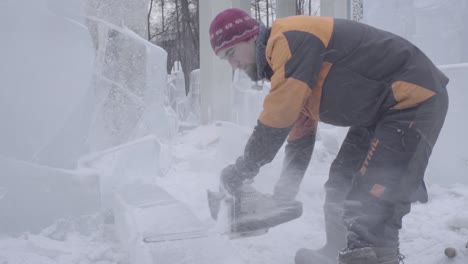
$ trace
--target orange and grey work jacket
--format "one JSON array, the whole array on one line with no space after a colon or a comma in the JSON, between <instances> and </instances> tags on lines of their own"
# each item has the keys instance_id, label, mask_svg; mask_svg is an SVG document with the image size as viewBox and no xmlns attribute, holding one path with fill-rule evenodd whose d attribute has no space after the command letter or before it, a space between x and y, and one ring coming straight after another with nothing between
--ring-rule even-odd
<instances>
[{"instance_id":1,"label":"orange and grey work jacket","mask_svg":"<svg viewBox=\"0 0 468 264\"><path fill-rule=\"evenodd\" d=\"M315 129L318 121L340 126L360 126L367 127L375 125L381 115L391 109L404 109L420 104L446 87L448 80L420 50L408 41L396 35L361 23L327 17L293 16L276 20L264 36L260 36L266 45L265 52L265 69L260 69L264 77L271 80L271 89L264 101L264 108L258 119L258 123L246 147L243 160L253 167L260 166L271 161L289 134L289 140L294 140ZM308 129L303 128L307 124Z\"/></svg>"}]
</instances>

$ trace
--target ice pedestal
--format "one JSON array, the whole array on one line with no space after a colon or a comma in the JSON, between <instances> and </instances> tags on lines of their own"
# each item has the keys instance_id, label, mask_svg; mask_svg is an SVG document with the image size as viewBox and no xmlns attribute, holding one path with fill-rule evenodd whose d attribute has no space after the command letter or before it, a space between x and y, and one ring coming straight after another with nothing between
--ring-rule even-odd
<instances>
[{"instance_id":1,"label":"ice pedestal","mask_svg":"<svg viewBox=\"0 0 468 264\"><path fill-rule=\"evenodd\" d=\"M80 160L79 166L86 169L92 169L98 171L100 175L100 186L102 206L107 209L112 208L112 198L115 192L122 188L127 188L124 186L136 183L154 183L157 177L163 176L169 168L171 164L171 151L169 146L161 143L154 135L149 135L121 145L95 153L89 155Z\"/></svg>"},{"instance_id":2,"label":"ice pedestal","mask_svg":"<svg viewBox=\"0 0 468 264\"><path fill-rule=\"evenodd\" d=\"M100 172L101 194L103 207L112 211L115 219L117 233L120 240L129 253L131 263L142 264L162 263L169 264L188 263L192 264L219 263L227 263L230 252L224 252L230 248L225 245L226 241L216 236L205 236L200 238L181 241L169 241L150 244L143 242L143 238L165 234L195 231L208 235L208 228L182 203L178 201L161 188L155 185L157 179L169 165L164 157L170 153L167 147L158 140L153 134L88 156L80 161L80 166L84 168L93 169Z\"/></svg>"},{"instance_id":3,"label":"ice pedestal","mask_svg":"<svg viewBox=\"0 0 468 264\"><path fill-rule=\"evenodd\" d=\"M147 184L133 184L121 189L114 194L114 214L120 240L130 252L130 263L147 264L157 263L172 264L195 264L218 263L242 263L233 255L227 240L216 233L211 233L205 225L184 205L158 186ZM185 239L163 239L158 242L146 243L144 238L157 240L163 236L174 237L178 233L189 233L206 234L197 238Z\"/></svg>"},{"instance_id":4,"label":"ice pedestal","mask_svg":"<svg viewBox=\"0 0 468 264\"><path fill-rule=\"evenodd\" d=\"M1 170L0 185L0 234L17 234L21 232L28 231L36 232L50 225L56 220L62 218L75 217L86 214L95 214L100 208L99 185L99 180L97 175L91 172L81 171L67 171L25 162L0 157L0 166Z\"/></svg>"}]
</instances>

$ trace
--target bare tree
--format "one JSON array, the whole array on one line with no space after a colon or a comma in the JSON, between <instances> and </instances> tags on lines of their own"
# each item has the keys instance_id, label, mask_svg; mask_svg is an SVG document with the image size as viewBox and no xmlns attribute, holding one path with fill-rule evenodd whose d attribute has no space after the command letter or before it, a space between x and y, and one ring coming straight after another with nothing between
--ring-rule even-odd
<instances>
[{"instance_id":1,"label":"bare tree","mask_svg":"<svg viewBox=\"0 0 468 264\"><path fill-rule=\"evenodd\" d=\"M180 13L180 9L179 0L175 0L175 11L176 21L175 19L176 29L177 39L176 44L177 60L181 61L183 65L182 45L182 34L180 24L181 24Z\"/></svg>"},{"instance_id":2,"label":"bare tree","mask_svg":"<svg viewBox=\"0 0 468 264\"><path fill-rule=\"evenodd\" d=\"M165 0L160 0L161 12L161 27L163 30L161 31L164 31L165 27L165 15L164 10L165 4ZM150 0L152 1L154 0Z\"/></svg>"},{"instance_id":3,"label":"bare tree","mask_svg":"<svg viewBox=\"0 0 468 264\"><path fill-rule=\"evenodd\" d=\"M160 0L159 2L159 6L161 21L161 25L160 27L156 26L154 22L152 22L152 15L154 11L153 10L158 7L156 6L155 5L155 0L151 0L147 18L148 20L148 39L149 41L153 41L157 36L162 35L168 31L168 26L167 28L166 23L165 6L166 0ZM155 28L154 32L153 30L152 32L151 28Z\"/></svg>"},{"instance_id":4,"label":"bare tree","mask_svg":"<svg viewBox=\"0 0 468 264\"><path fill-rule=\"evenodd\" d=\"M153 1L155 0L151 0L149 6L149 10L147 16L147 28L148 40L151 40L152 37L151 32L151 17L153 5Z\"/></svg>"},{"instance_id":5,"label":"bare tree","mask_svg":"<svg viewBox=\"0 0 468 264\"><path fill-rule=\"evenodd\" d=\"M260 9L260 3L259 5L260 0L255 0L254 2L255 12L255 16L256 20L260 21L261 20Z\"/></svg>"},{"instance_id":6,"label":"bare tree","mask_svg":"<svg viewBox=\"0 0 468 264\"><path fill-rule=\"evenodd\" d=\"M273 10L272 1L270 0L254 0L252 6L253 7L256 20L264 22L268 28L270 25L270 21L273 21Z\"/></svg>"},{"instance_id":7,"label":"bare tree","mask_svg":"<svg viewBox=\"0 0 468 264\"><path fill-rule=\"evenodd\" d=\"M187 32L191 38L194 46L197 51L199 48L199 39L197 35L196 36L195 31L193 27L193 22L190 15L189 8L189 4L188 0L181 0L181 6L183 17L184 28Z\"/></svg>"},{"instance_id":8,"label":"bare tree","mask_svg":"<svg viewBox=\"0 0 468 264\"><path fill-rule=\"evenodd\" d=\"M300 15L304 14L304 2L306 1L302 0L296 0L296 15Z\"/></svg>"},{"instance_id":9,"label":"bare tree","mask_svg":"<svg viewBox=\"0 0 468 264\"><path fill-rule=\"evenodd\" d=\"M153 17L153 21L150 14L148 17L150 31L148 30L149 39L157 45L163 48L167 53L167 71L170 72L175 61L181 61L182 69L186 78L186 91L188 92L190 72L199 68L199 9L199 0L151 0L153 10L157 10L159 15Z\"/></svg>"},{"instance_id":10,"label":"bare tree","mask_svg":"<svg viewBox=\"0 0 468 264\"><path fill-rule=\"evenodd\" d=\"M270 5L269 0L266 0L266 26L269 27L270 15L269 9L270 11Z\"/></svg>"},{"instance_id":11,"label":"bare tree","mask_svg":"<svg viewBox=\"0 0 468 264\"><path fill-rule=\"evenodd\" d=\"M193 30L195 26L198 27L198 22L196 24L189 10L189 6L190 4L188 0L181 0L181 6L180 4L181 11L182 33L181 39L183 44L183 50L181 58L182 66L185 75L186 91L188 94L189 84L189 79L190 73L193 69L198 68L199 64L199 41L198 31ZM193 6L198 8L198 2ZM198 16L197 16L195 21L198 21ZM192 56L196 53L198 56Z\"/></svg>"}]
</instances>

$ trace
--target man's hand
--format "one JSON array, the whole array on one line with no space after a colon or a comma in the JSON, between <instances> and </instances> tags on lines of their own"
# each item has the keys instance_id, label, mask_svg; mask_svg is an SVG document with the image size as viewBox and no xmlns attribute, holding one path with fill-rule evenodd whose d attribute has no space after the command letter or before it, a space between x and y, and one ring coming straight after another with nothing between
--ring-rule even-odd
<instances>
[{"instance_id":1,"label":"man's hand","mask_svg":"<svg viewBox=\"0 0 468 264\"><path fill-rule=\"evenodd\" d=\"M236 160L235 164L230 165L223 169L221 173L221 185L225 188L227 192L233 195L237 195L242 185L244 180L252 179L258 174L260 166L254 163L249 163L241 156Z\"/></svg>"},{"instance_id":2,"label":"man's hand","mask_svg":"<svg viewBox=\"0 0 468 264\"><path fill-rule=\"evenodd\" d=\"M235 164L231 164L222 170L220 178L221 184L226 191L230 194L235 196L238 195L238 194L243 183L243 179L241 178L241 174L237 168Z\"/></svg>"}]
</instances>

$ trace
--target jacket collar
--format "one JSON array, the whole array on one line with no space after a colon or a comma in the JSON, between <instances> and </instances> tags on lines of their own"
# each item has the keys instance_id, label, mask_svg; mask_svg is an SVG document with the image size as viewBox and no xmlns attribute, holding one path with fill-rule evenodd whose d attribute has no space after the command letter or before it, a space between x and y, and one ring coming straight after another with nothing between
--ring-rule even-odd
<instances>
[{"instance_id":1,"label":"jacket collar","mask_svg":"<svg viewBox=\"0 0 468 264\"><path fill-rule=\"evenodd\" d=\"M265 79L270 80L273 72L266 59L266 46L270 35L271 29L266 27L262 22L259 22L259 31L258 36L256 42L256 56L257 72L257 76L259 80Z\"/></svg>"}]
</instances>

